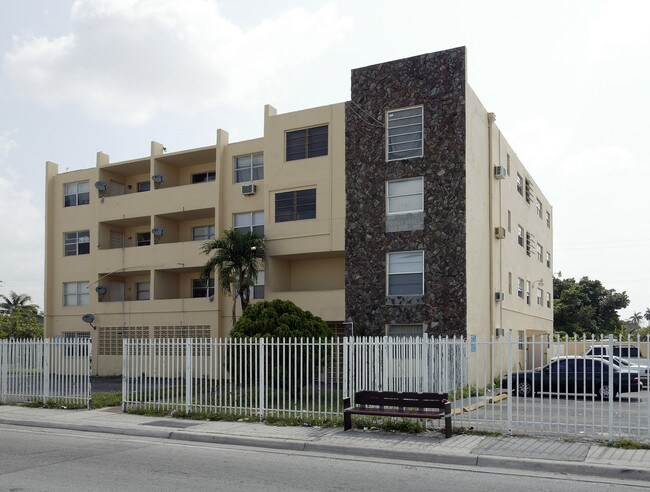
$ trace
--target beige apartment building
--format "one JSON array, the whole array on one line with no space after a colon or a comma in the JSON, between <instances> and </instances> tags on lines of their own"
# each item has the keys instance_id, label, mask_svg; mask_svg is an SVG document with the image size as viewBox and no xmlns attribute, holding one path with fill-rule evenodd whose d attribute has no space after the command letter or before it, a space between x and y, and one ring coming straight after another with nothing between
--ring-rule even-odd
<instances>
[{"instance_id":1,"label":"beige apartment building","mask_svg":"<svg viewBox=\"0 0 650 492\"><path fill-rule=\"evenodd\" d=\"M552 334L552 208L465 79L465 48L458 48L353 70L351 101L284 114L267 105L264 109L264 135L255 139L230 143L227 131L217 130L214 145L169 154L161 143L152 142L150 156L116 163L99 151L94 167L60 174L57 163L47 162L46 199L45 326L47 336L92 337L95 374L120 374L123 338L224 337L230 333L232 298L198 279L207 257L199 252L201 243L230 228L255 231L264 236L268 254L252 299L287 299L323 318L340 333L395 335L414 334L500 336L509 331L522 339Z\"/></svg>"}]
</instances>

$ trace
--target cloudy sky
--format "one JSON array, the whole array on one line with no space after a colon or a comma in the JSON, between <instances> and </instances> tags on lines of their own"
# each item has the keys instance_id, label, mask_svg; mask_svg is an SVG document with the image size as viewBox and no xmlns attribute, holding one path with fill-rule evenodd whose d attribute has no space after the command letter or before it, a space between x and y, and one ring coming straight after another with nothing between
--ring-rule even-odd
<instances>
[{"instance_id":1,"label":"cloudy sky","mask_svg":"<svg viewBox=\"0 0 650 492\"><path fill-rule=\"evenodd\" d=\"M58 162L61 171L95 166L95 152L102 150L116 161L149 155L150 140L159 141L172 151L214 144L216 128L228 130L233 141L262 136L263 105L269 103L284 112L348 100L351 68L464 45L468 47L468 78L478 95L554 207L555 269L565 277L588 276L630 296L631 306L621 313L625 317L650 307L650 160L647 150L650 108L650 2L644 0L486 1L390 0L305 1L281 0L1 0L0 9L0 293L29 293L41 307L43 301L44 161Z\"/></svg>"}]
</instances>

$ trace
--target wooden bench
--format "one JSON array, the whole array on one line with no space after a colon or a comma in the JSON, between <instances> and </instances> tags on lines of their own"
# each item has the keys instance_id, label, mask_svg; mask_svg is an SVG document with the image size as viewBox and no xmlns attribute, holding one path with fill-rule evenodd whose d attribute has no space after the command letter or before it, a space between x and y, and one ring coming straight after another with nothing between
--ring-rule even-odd
<instances>
[{"instance_id":1,"label":"wooden bench","mask_svg":"<svg viewBox=\"0 0 650 492\"><path fill-rule=\"evenodd\" d=\"M445 435L447 439L452 436L451 405L448 399L448 393L385 392L368 390L355 392L355 407L351 406L350 398L344 398L344 431L349 430L352 426L351 418L352 414L425 419L445 419Z\"/></svg>"}]
</instances>

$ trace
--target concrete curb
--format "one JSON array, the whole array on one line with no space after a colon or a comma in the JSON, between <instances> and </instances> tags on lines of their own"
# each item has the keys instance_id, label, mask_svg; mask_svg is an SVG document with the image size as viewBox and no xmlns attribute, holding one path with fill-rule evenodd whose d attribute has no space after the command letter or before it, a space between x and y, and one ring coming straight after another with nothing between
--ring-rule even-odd
<instances>
[{"instance_id":1,"label":"concrete curb","mask_svg":"<svg viewBox=\"0 0 650 492\"><path fill-rule=\"evenodd\" d=\"M281 450L334 454L350 456L385 459L482 468L493 468L541 472L566 475L575 475L610 478L625 480L650 481L650 469L624 468L612 465L592 463L581 461L560 461L540 459L517 458L465 453L447 453L440 451L429 451L425 452L340 445L310 441L252 437L217 434L202 434L180 430L140 429L69 423L58 423L5 419L0 419L0 424L28 427L69 430L182 441L220 444Z\"/></svg>"}]
</instances>

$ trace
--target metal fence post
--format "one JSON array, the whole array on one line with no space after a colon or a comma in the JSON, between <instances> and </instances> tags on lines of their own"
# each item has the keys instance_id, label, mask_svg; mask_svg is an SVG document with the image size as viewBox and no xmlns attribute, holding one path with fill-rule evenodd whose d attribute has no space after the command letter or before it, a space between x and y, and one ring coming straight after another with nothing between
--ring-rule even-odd
<instances>
[{"instance_id":1,"label":"metal fence post","mask_svg":"<svg viewBox=\"0 0 650 492\"><path fill-rule=\"evenodd\" d=\"M348 398L349 396L349 390L348 386L349 380L349 366L348 351L349 337L344 337L343 340L343 389L342 387L343 393L343 399Z\"/></svg>"},{"instance_id":2,"label":"metal fence post","mask_svg":"<svg viewBox=\"0 0 650 492\"><path fill-rule=\"evenodd\" d=\"M185 366L186 388L186 413L189 413L191 411L192 399L192 385L193 381L192 368L192 339L187 337L186 342L186 362Z\"/></svg>"},{"instance_id":3,"label":"metal fence post","mask_svg":"<svg viewBox=\"0 0 650 492\"><path fill-rule=\"evenodd\" d=\"M127 403L128 385L129 375L130 361L131 357L130 350L129 339L123 337L123 344L122 367L122 412L125 413L127 409Z\"/></svg>"},{"instance_id":4,"label":"metal fence post","mask_svg":"<svg viewBox=\"0 0 650 492\"><path fill-rule=\"evenodd\" d=\"M512 331L509 330L507 340L507 392L508 396L507 401L507 424L508 434L512 437L512 416L513 412L512 405Z\"/></svg>"},{"instance_id":5,"label":"metal fence post","mask_svg":"<svg viewBox=\"0 0 650 492\"><path fill-rule=\"evenodd\" d=\"M0 356L0 370L1 374L0 389L0 400L3 404L7 402L8 382L8 344L6 340L0 340L0 345L1 349Z\"/></svg>"},{"instance_id":6,"label":"metal fence post","mask_svg":"<svg viewBox=\"0 0 650 492\"><path fill-rule=\"evenodd\" d=\"M258 339L259 363L259 373L258 377L259 381L258 391L259 397L258 407L259 413L259 420L263 422L264 414L264 401L265 381L266 377L265 362L266 339Z\"/></svg>"},{"instance_id":7,"label":"metal fence post","mask_svg":"<svg viewBox=\"0 0 650 492\"><path fill-rule=\"evenodd\" d=\"M42 344L43 350L43 368L42 372L43 382L43 401L45 404L48 400L50 395L50 339L45 339Z\"/></svg>"},{"instance_id":8,"label":"metal fence post","mask_svg":"<svg viewBox=\"0 0 650 492\"><path fill-rule=\"evenodd\" d=\"M608 370L608 384L609 388L608 397L608 433L610 443L613 439L613 397L614 387L613 380L614 382L613 359L613 349L614 345L613 340L613 336L611 333L608 337L608 352L609 357Z\"/></svg>"},{"instance_id":9,"label":"metal fence post","mask_svg":"<svg viewBox=\"0 0 650 492\"><path fill-rule=\"evenodd\" d=\"M85 346L86 351L85 352L87 360L87 370L86 374L87 382L87 409L90 410L92 409L92 349L92 339L89 337L87 341L82 340Z\"/></svg>"}]
</instances>

